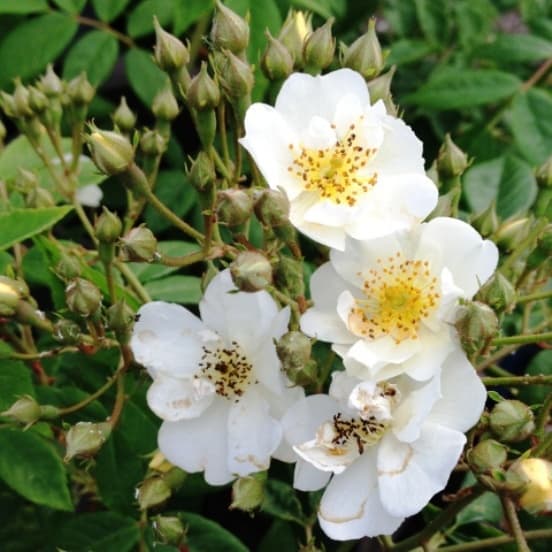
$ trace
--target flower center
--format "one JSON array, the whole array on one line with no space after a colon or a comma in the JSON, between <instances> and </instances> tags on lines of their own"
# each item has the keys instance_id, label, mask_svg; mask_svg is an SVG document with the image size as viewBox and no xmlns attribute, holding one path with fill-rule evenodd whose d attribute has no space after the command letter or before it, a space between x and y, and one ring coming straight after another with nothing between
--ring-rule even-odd
<instances>
[{"instance_id":1,"label":"flower center","mask_svg":"<svg viewBox=\"0 0 552 552\"><path fill-rule=\"evenodd\" d=\"M349 314L349 328L357 335L372 339L390 335L398 344L404 340L417 338L421 322L436 309L441 296L437 288L437 279L431 272L428 261L404 259L402 253L397 252L395 256L377 260L378 268L370 270L363 284L364 298L355 300L356 305Z\"/></svg>"},{"instance_id":2,"label":"flower center","mask_svg":"<svg viewBox=\"0 0 552 552\"><path fill-rule=\"evenodd\" d=\"M251 383L254 383L252 375L252 365L237 342L232 341L230 347L219 347L212 349L203 346L203 354L199 363L200 373L197 377L205 377L214 385L216 394L237 402L244 393Z\"/></svg>"},{"instance_id":3,"label":"flower center","mask_svg":"<svg viewBox=\"0 0 552 552\"><path fill-rule=\"evenodd\" d=\"M358 173L364 169L377 150L362 146L355 131L356 124L351 124L347 133L343 138L337 140L335 146L319 149L312 149L301 147L296 147L290 143L289 148L295 153L293 162L288 168L289 172L297 176L301 180L305 190L318 192L321 198L329 200L337 204L355 205L359 195L365 193L377 183L378 174L374 172L369 176L363 176ZM333 129L337 128L332 124Z\"/></svg>"}]
</instances>

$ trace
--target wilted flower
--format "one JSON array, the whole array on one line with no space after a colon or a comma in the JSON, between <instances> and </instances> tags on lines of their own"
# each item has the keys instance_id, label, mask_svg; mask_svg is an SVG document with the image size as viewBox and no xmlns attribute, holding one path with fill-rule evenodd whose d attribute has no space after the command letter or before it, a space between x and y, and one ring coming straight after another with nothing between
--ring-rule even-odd
<instances>
[{"instance_id":1,"label":"wilted flower","mask_svg":"<svg viewBox=\"0 0 552 552\"><path fill-rule=\"evenodd\" d=\"M442 362L457 343L452 326L459 311L459 298L470 299L495 270L498 258L497 248L492 242L485 240L468 224L452 218L436 218L408 232L399 232L379 239L364 241L346 240L345 251L331 250L330 260L314 273L311 280L311 294L315 305L302 316L301 327L306 334L333 343L334 350L343 357L345 366L351 373L363 378L386 379L404 370L417 381L427 379L438 371Z\"/></svg>"},{"instance_id":2,"label":"wilted flower","mask_svg":"<svg viewBox=\"0 0 552 552\"><path fill-rule=\"evenodd\" d=\"M274 107L258 103L251 105L245 117L246 136L240 141L253 157L271 188L282 188L287 194L291 203L290 221L302 232L316 241L341 250L345 247L346 234L358 239L381 237L399 229L409 228L432 211L437 201L437 188L425 174L422 144L404 122L387 114L383 101L371 105L367 86L361 75L349 69L342 69L321 77L299 74L292 74L283 85Z\"/></svg>"},{"instance_id":3,"label":"wilted flower","mask_svg":"<svg viewBox=\"0 0 552 552\"><path fill-rule=\"evenodd\" d=\"M294 486L300 490L311 491L322 488L334 474L322 497L318 517L322 528L332 539L345 540L393 533L405 518L421 510L435 493L443 489L461 453L466 440L463 433L477 421L483 409L486 396L485 388L462 352L456 351L447 358L442 374L424 383L419 383L404 375L382 382L362 381L343 372L335 372L328 395L314 395L300 401L290 409L283 419L284 434L300 458L295 469Z\"/></svg>"},{"instance_id":4,"label":"wilted flower","mask_svg":"<svg viewBox=\"0 0 552 552\"><path fill-rule=\"evenodd\" d=\"M235 478L267 469L272 456L290 461L291 450L281 447L282 431L279 420L288 406L303 396L302 389L292 388L282 372L273 341L287 332L289 309L279 310L270 295L263 291L252 293L236 292L228 269L214 277L199 305L201 320L181 306L162 302L148 303L141 308L131 341L131 347L137 361L145 366L154 380L147 397L150 408L164 421L159 432L159 448L170 462L189 472L205 471L205 480L212 485L224 484Z\"/></svg>"}]
</instances>

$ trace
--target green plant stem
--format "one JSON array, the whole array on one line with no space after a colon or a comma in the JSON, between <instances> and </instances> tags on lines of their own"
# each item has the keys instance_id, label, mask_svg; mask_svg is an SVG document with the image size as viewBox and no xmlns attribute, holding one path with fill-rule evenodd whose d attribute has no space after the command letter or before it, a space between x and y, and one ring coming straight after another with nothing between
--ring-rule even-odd
<instances>
[{"instance_id":1,"label":"green plant stem","mask_svg":"<svg viewBox=\"0 0 552 552\"><path fill-rule=\"evenodd\" d=\"M552 340L552 332L545 332L538 334L532 334L513 336L498 338L492 340L492 344L495 346L509 345L514 344L524 344L537 343Z\"/></svg>"},{"instance_id":2,"label":"green plant stem","mask_svg":"<svg viewBox=\"0 0 552 552\"><path fill-rule=\"evenodd\" d=\"M493 377L485 377L481 378L484 385L489 386L512 386L537 385L552 385L552 375L535 375L533 376L525 375L523 376L515 376Z\"/></svg>"},{"instance_id":3,"label":"green plant stem","mask_svg":"<svg viewBox=\"0 0 552 552\"><path fill-rule=\"evenodd\" d=\"M509 526L515 540L519 552L531 552L526 540L518 518L515 506L511 498L502 495L501 500L504 512L508 521Z\"/></svg>"},{"instance_id":4,"label":"green plant stem","mask_svg":"<svg viewBox=\"0 0 552 552\"><path fill-rule=\"evenodd\" d=\"M166 266L177 267L185 267L201 261L205 260L207 256L203 249L194 253L178 257L172 257L164 255L161 255L157 262Z\"/></svg>"},{"instance_id":5,"label":"green plant stem","mask_svg":"<svg viewBox=\"0 0 552 552\"><path fill-rule=\"evenodd\" d=\"M170 209L163 203L151 192L147 192L146 195L147 200L150 204L155 209L165 218L181 231L201 243L204 241L204 235L181 219Z\"/></svg>"},{"instance_id":6,"label":"green plant stem","mask_svg":"<svg viewBox=\"0 0 552 552\"><path fill-rule=\"evenodd\" d=\"M508 535L495 537L459 544L441 547L439 549L440 552L467 552L484 549L497 549L500 545L512 543L515 539ZM548 539L552 537L552 529L538 529L540 530L526 531L524 534L526 540Z\"/></svg>"},{"instance_id":7,"label":"green plant stem","mask_svg":"<svg viewBox=\"0 0 552 552\"><path fill-rule=\"evenodd\" d=\"M209 12L200 19L197 23L192 33L190 40L190 44L189 49L190 59L189 66L194 66L196 62L197 57L202 44L203 38L206 32L211 20L211 13Z\"/></svg>"},{"instance_id":8,"label":"green plant stem","mask_svg":"<svg viewBox=\"0 0 552 552\"><path fill-rule=\"evenodd\" d=\"M230 158L228 145L228 141L226 125L226 102L222 100L217 109L218 126L220 133L220 139L222 150L223 158L223 162L224 166L228 169Z\"/></svg>"},{"instance_id":9,"label":"green plant stem","mask_svg":"<svg viewBox=\"0 0 552 552\"><path fill-rule=\"evenodd\" d=\"M552 68L552 58L549 58L540 65L531 76L527 81L525 81L522 87L524 91L528 90L538 82L541 78L545 76L548 71Z\"/></svg>"},{"instance_id":10,"label":"green plant stem","mask_svg":"<svg viewBox=\"0 0 552 552\"><path fill-rule=\"evenodd\" d=\"M85 407L104 394L114 383L117 379L117 372L107 380L105 384L93 393L84 399L70 406L62 408L58 411L60 416L66 415L77 411Z\"/></svg>"},{"instance_id":11,"label":"green plant stem","mask_svg":"<svg viewBox=\"0 0 552 552\"><path fill-rule=\"evenodd\" d=\"M104 262L104 267L110 300L113 305L116 301L116 290L115 283L114 279L113 266L112 262Z\"/></svg>"},{"instance_id":12,"label":"green plant stem","mask_svg":"<svg viewBox=\"0 0 552 552\"><path fill-rule=\"evenodd\" d=\"M275 298L283 304L290 307L293 315L293 322L290 323L290 328L295 329L299 327L300 311L297 302L290 298L286 295L277 289L273 286L268 286L267 291L272 294Z\"/></svg>"},{"instance_id":13,"label":"green plant stem","mask_svg":"<svg viewBox=\"0 0 552 552\"><path fill-rule=\"evenodd\" d=\"M66 173L68 172L68 168L63 152L58 133L53 132L51 128L46 127L46 131L49 138L60 160L61 165Z\"/></svg>"},{"instance_id":14,"label":"green plant stem","mask_svg":"<svg viewBox=\"0 0 552 552\"><path fill-rule=\"evenodd\" d=\"M94 229L83 207L75 199L73 202L73 206L77 215L81 222L81 223L89 236L96 246L98 242L95 233Z\"/></svg>"},{"instance_id":15,"label":"green plant stem","mask_svg":"<svg viewBox=\"0 0 552 552\"><path fill-rule=\"evenodd\" d=\"M552 290L545 290L547 291L538 292L518 297L517 300L517 304L520 304L539 300L543 299L552 298Z\"/></svg>"},{"instance_id":16,"label":"green plant stem","mask_svg":"<svg viewBox=\"0 0 552 552\"><path fill-rule=\"evenodd\" d=\"M461 510L481 495L484 491L483 487L475 486L470 494L465 496L449 505L446 509L441 511L422 531L398 543L394 544L390 549L394 552L406 552L412 550L424 542L429 541L432 536L452 521Z\"/></svg>"},{"instance_id":17,"label":"green plant stem","mask_svg":"<svg viewBox=\"0 0 552 552\"><path fill-rule=\"evenodd\" d=\"M231 180L232 176L227 167L215 148L213 146L210 150L213 160L215 164L216 168L219 172L226 180Z\"/></svg>"},{"instance_id":18,"label":"green plant stem","mask_svg":"<svg viewBox=\"0 0 552 552\"><path fill-rule=\"evenodd\" d=\"M75 15L74 17L78 23L98 29L110 34L116 38L121 42L127 46L131 48L135 46L134 40L128 36L122 33L111 27L107 24L101 21L90 18L80 15Z\"/></svg>"},{"instance_id":19,"label":"green plant stem","mask_svg":"<svg viewBox=\"0 0 552 552\"><path fill-rule=\"evenodd\" d=\"M115 260L114 265L117 269L123 276L126 280L129 285L133 290L141 301L145 303L150 302L151 298L146 290L132 271L126 264L119 260Z\"/></svg>"}]
</instances>

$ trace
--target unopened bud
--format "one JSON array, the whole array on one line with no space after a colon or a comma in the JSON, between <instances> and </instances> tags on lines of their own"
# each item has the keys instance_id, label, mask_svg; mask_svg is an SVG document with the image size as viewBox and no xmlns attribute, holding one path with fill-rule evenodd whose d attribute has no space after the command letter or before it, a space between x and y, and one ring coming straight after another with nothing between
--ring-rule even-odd
<instances>
[{"instance_id":1,"label":"unopened bud","mask_svg":"<svg viewBox=\"0 0 552 552\"><path fill-rule=\"evenodd\" d=\"M41 416L41 408L34 398L28 395L25 395L13 403L9 409L1 413L0 414L2 416L7 417L15 421L28 425L35 423Z\"/></svg>"},{"instance_id":2,"label":"unopened bud","mask_svg":"<svg viewBox=\"0 0 552 552\"><path fill-rule=\"evenodd\" d=\"M306 66L314 71L318 72L331 64L333 60L336 46L336 41L332 34L332 26L335 18L329 18L322 26L318 28L308 36L304 44L303 57Z\"/></svg>"},{"instance_id":3,"label":"unopened bud","mask_svg":"<svg viewBox=\"0 0 552 552\"><path fill-rule=\"evenodd\" d=\"M110 211L104 206L102 214L98 218L95 225L95 234L98 240L103 243L114 243L119 237L122 231L123 226L121 221L117 214Z\"/></svg>"},{"instance_id":4,"label":"unopened bud","mask_svg":"<svg viewBox=\"0 0 552 552\"><path fill-rule=\"evenodd\" d=\"M156 130L150 130L148 129L143 132L139 143L140 149L146 156L156 157L164 153L167 148L167 140Z\"/></svg>"},{"instance_id":5,"label":"unopened bud","mask_svg":"<svg viewBox=\"0 0 552 552\"><path fill-rule=\"evenodd\" d=\"M454 177L462 175L470 164L467 156L453 141L448 132L445 137L445 140L439 151L437 161L438 172L445 177Z\"/></svg>"},{"instance_id":6,"label":"unopened bud","mask_svg":"<svg viewBox=\"0 0 552 552\"><path fill-rule=\"evenodd\" d=\"M102 295L99 289L93 284L87 280L80 278L76 278L66 287L65 292L66 303L70 311L84 317L88 317L96 313L101 306Z\"/></svg>"},{"instance_id":7,"label":"unopened bud","mask_svg":"<svg viewBox=\"0 0 552 552\"><path fill-rule=\"evenodd\" d=\"M134 312L123 299L110 306L107 310L107 319L108 327L118 335L123 336L128 335L132 328L134 320Z\"/></svg>"},{"instance_id":8,"label":"unopened bud","mask_svg":"<svg viewBox=\"0 0 552 552\"><path fill-rule=\"evenodd\" d=\"M225 49L237 54L242 53L247 47L249 40L249 26L247 22L236 13L217 0L215 14L212 25L210 34L210 38L215 48L220 51Z\"/></svg>"},{"instance_id":9,"label":"unopened bud","mask_svg":"<svg viewBox=\"0 0 552 552\"><path fill-rule=\"evenodd\" d=\"M56 203L54 198L51 192L44 188L36 188L29 191L25 198L25 206L32 208L40 208L53 207Z\"/></svg>"},{"instance_id":10,"label":"unopened bud","mask_svg":"<svg viewBox=\"0 0 552 552\"><path fill-rule=\"evenodd\" d=\"M275 279L278 289L282 291L291 297L296 297L303 296L305 292L303 269L303 264L301 260L282 255L279 260L275 270Z\"/></svg>"},{"instance_id":11,"label":"unopened bud","mask_svg":"<svg viewBox=\"0 0 552 552\"><path fill-rule=\"evenodd\" d=\"M517 400L505 400L496 404L489 416L489 425L494 434L504 442L517 442L526 439L533 431L535 427L533 414L530 408L522 402Z\"/></svg>"},{"instance_id":12,"label":"unopened bud","mask_svg":"<svg viewBox=\"0 0 552 552\"><path fill-rule=\"evenodd\" d=\"M120 101L119 105L113 115L113 121L117 128L120 132L130 134L135 128L137 118L135 114L131 110L128 105L124 96L123 96Z\"/></svg>"},{"instance_id":13,"label":"unopened bud","mask_svg":"<svg viewBox=\"0 0 552 552\"><path fill-rule=\"evenodd\" d=\"M265 32L268 42L267 46L261 58L261 68L266 77L274 81L282 80L288 77L293 70L294 61L292 55L279 39L275 39L267 29Z\"/></svg>"},{"instance_id":14,"label":"unopened bud","mask_svg":"<svg viewBox=\"0 0 552 552\"><path fill-rule=\"evenodd\" d=\"M187 94L187 99L190 106L194 109L198 111L212 110L216 108L220 102L220 90L215 80L209 75L206 62L202 62L200 71L191 81Z\"/></svg>"},{"instance_id":15,"label":"unopened bud","mask_svg":"<svg viewBox=\"0 0 552 552\"><path fill-rule=\"evenodd\" d=\"M502 311L509 312L514 308L516 301L516 291L512 283L501 273L497 271L493 276L480 290L478 295L481 300L497 311L502 312Z\"/></svg>"},{"instance_id":16,"label":"unopened bud","mask_svg":"<svg viewBox=\"0 0 552 552\"><path fill-rule=\"evenodd\" d=\"M36 87L31 86L29 89L29 105L32 111L36 114L40 114L45 111L48 106L48 99L46 95Z\"/></svg>"},{"instance_id":17,"label":"unopened bud","mask_svg":"<svg viewBox=\"0 0 552 552\"><path fill-rule=\"evenodd\" d=\"M148 468L157 472L162 473L166 473L173 469L174 467L165 457L161 452L162 451L157 450L153 457L148 464Z\"/></svg>"},{"instance_id":18,"label":"unopened bud","mask_svg":"<svg viewBox=\"0 0 552 552\"><path fill-rule=\"evenodd\" d=\"M507 473L515 473L521 480L524 484L523 489L519 498L519 505L528 512L534 514L542 514L552 512L552 462L539 458L523 458L511 466Z\"/></svg>"},{"instance_id":19,"label":"unopened bud","mask_svg":"<svg viewBox=\"0 0 552 552\"><path fill-rule=\"evenodd\" d=\"M112 427L110 423L104 422L100 423L86 422L79 422L71 427L66 434L66 453L64 459L66 463L76 456L81 456L88 457L94 455L101 447L110 435Z\"/></svg>"},{"instance_id":20,"label":"unopened bud","mask_svg":"<svg viewBox=\"0 0 552 552\"><path fill-rule=\"evenodd\" d=\"M310 339L299 331L290 331L282 336L276 344L276 348L277 354L282 364L282 368L288 377L294 384L303 386L311 384L316 381L317 375L317 369L316 362L311 358L312 344Z\"/></svg>"},{"instance_id":21,"label":"unopened bud","mask_svg":"<svg viewBox=\"0 0 552 552\"><path fill-rule=\"evenodd\" d=\"M67 281L72 280L80 276L82 271L82 267L79 258L74 255L68 254L63 254L54 269L54 272L62 279Z\"/></svg>"},{"instance_id":22,"label":"unopened bud","mask_svg":"<svg viewBox=\"0 0 552 552\"><path fill-rule=\"evenodd\" d=\"M17 176L15 180L15 185L18 191L27 194L38 187L39 183L38 179L35 173L25 169L19 166Z\"/></svg>"},{"instance_id":23,"label":"unopened bud","mask_svg":"<svg viewBox=\"0 0 552 552\"><path fill-rule=\"evenodd\" d=\"M117 132L101 130L91 125L90 132L86 137L87 142L94 162L101 172L109 176L124 172L134 160L134 150L129 140Z\"/></svg>"},{"instance_id":24,"label":"unopened bud","mask_svg":"<svg viewBox=\"0 0 552 552\"><path fill-rule=\"evenodd\" d=\"M15 314L17 305L22 297L18 287L17 281L4 276L0 276L0 316L12 316Z\"/></svg>"},{"instance_id":25,"label":"unopened bud","mask_svg":"<svg viewBox=\"0 0 552 552\"><path fill-rule=\"evenodd\" d=\"M379 40L375 30L376 20L372 17L369 22L367 32L356 40L348 47L342 48L342 65L358 72L368 79L377 76L383 68L384 64L384 58Z\"/></svg>"},{"instance_id":26,"label":"unopened bud","mask_svg":"<svg viewBox=\"0 0 552 552\"><path fill-rule=\"evenodd\" d=\"M536 171L536 175L537 181L540 186L544 188L548 188L552 187L552 154L543 164L538 167Z\"/></svg>"},{"instance_id":27,"label":"unopened bud","mask_svg":"<svg viewBox=\"0 0 552 552\"><path fill-rule=\"evenodd\" d=\"M220 83L225 93L230 100L235 100L247 96L251 91L253 87L254 81L253 73L250 65L239 58L230 51L225 49L223 56L218 56L217 69L220 79Z\"/></svg>"},{"instance_id":28,"label":"unopened bud","mask_svg":"<svg viewBox=\"0 0 552 552\"><path fill-rule=\"evenodd\" d=\"M55 340L64 345L74 345L78 344L81 338L81 330L78 324L71 320L63 319L55 322L53 336Z\"/></svg>"},{"instance_id":29,"label":"unopened bud","mask_svg":"<svg viewBox=\"0 0 552 552\"><path fill-rule=\"evenodd\" d=\"M507 459L507 447L493 439L488 439L479 442L468 454L468 461L471 467L478 473L492 472L494 470L501 468L505 463Z\"/></svg>"},{"instance_id":30,"label":"unopened bud","mask_svg":"<svg viewBox=\"0 0 552 552\"><path fill-rule=\"evenodd\" d=\"M145 480L138 489L137 496L138 503L141 510L146 510L164 503L171 497L171 490L169 486L162 477L155 476Z\"/></svg>"},{"instance_id":31,"label":"unopened bud","mask_svg":"<svg viewBox=\"0 0 552 552\"><path fill-rule=\"evenodd\" d=\"M264 289L272 283L272 268L269 261L263 254L253 251L244 251L239 253L230 266L232 276L235 286L242 291L253 292Z\"/></svg>"},{"instance_id":32,"label":"unopened bud","mask_svg":"<svg viewBox=\"0 0 552 552\"><path fill-rule=\"evenodd\" d=\"M39 87L46 96L50 98L53 97L58 97L62 94L63 90L63 84L61 80L55 72L53 68L52 64L48 64L45 74L41 78L38 85Z\"/></svg>"},{"instance_id":33,"label":"unopened bud","mask_svg":"<svg viewBox=\"0 0 552 552\"><path fill-rule=\"evenodd\" d=\"M489 237L497 231L499 224L499 220L496 211L496 205L495 201L492 201L487 208L473 217L470 221L471 225L478 230L483 237Z\"/></svg>"},{"instance_id":34,"label":"unopened bud","mask_svg":"<svg viewBox=\"0 0 552 552\"><path fill-rule=\"evenodd\" d=\"M30 106L30 94L27 88L22 84L20 79L16 79L16 84L13 96L13 99L16 117L29 117L33 115L33 111Z\"/></svg>"},{"instance_id":35,"label":"unopened bud","mask_svg":"<svg viewBox=\"0 0 552 552\"><path fill-rule=\"evenodd\" d=\"M266 479L266 474L262 472L257 474L239 478L232 484L232 502L229 509L237 509L246 512L251 512L261 506L264 498L264 486Z\"/></svg>"},{"instance_id":36,"label":"unopened bud","mask_svg":"<svg viewBox=\"0 0 552 552\"><path fill-rule=\"evenodd\" d=\"M157 251L157 240L152 232L145 225L141 225L135 228L134 228L123 238L121 240L123 251L128 259L129 261L148 262L152 261Z\"/></svg>"},{"instance_id":37,"label":"unopened bud","mask_svg":"<svg viewBox=\"0 0 552 552\"><path fill-rule=\"evenodd\" d=\"M189 62L189 54L187 48L178 38L164 30L159 23L156 17L154 17L154 26L156 38L156 43L154 47L154 58L157 65L165 72L171 73L177 70Z\"/></svg>"},{"instance_id":38,"label":"unopened bud","mask_svg":"<svg viewBox=\"0 0 552 552\"><path fill-rule=\"evenodd\" d=\"M14 101L13 96L3 91L0 91L0 103L2 108L4 112L8 117L12 118L16 117L16 110Z\"/></svg>"},{"instance_id":39,"label":"unopened bud","mask_svg":"<svg viewBox=\"0 0 552 552\"><path fill-rule=\"evenodd\" d=\"M230 227L235 227L243 224L250 218L253 208L253 202L251 196L246 191L238 189L227 189L219 192L217 196L217 218L220 223Z\"/></svg>"},{"instance_id":40,"label":"unopened bud","mask_svg":"<svg viewBox=\"0 0 552 552\"><path fill-rule=\"evenodd\" d=\"M83 106L90 104L95 94L95 89L88 80L85 72L83 72L67 83L67 94L69 98L74 105Z\"/></svg>"},{"instance_id":41,"label":"unopened bud","mask_svg":"<svg viewBox=\"0 0 552 552\"><path fill-rule=\"evenodd\" d=\"M311 16L301 11L290 10L278 36L279 41L284 45L291 55L295 65L297 67L302 65L304 44L307 37L312 31Z\"/></svg>"},{"instance_id":42,"label":"unopened bud","mask_svg":"<svg viewBox=\"0 0 552 552\"><path fill-rule=\"evenodd\" d=\"M468 353L477 352L493 337L497 334L499 326L498 320L494 311L486 304L476 301L471 301L464 306L461 314L455 325L457 330L463 347Z\"/></svg>"},{"instance_id":43,"label":"unopened bud","mask_svg":"<svg viewBox=\"0 0 552 552\"><path fill-rule=\"evenodd\" d=\"M259 220L264 226L273 228L281 226L289 222L289 216L290 204L286 194L281 190L265 189L260 192L255 201L254 208L255 214Z\"/></svg>"},{"instance_id":44,"label":"unopened bud","mask_svg":"<svg viewBox=\"0 0 552 552\"><path fill-rule=\"evenodd\" d=\"M153 521L153 526L155 531L159 538L164 544L168 544L178 546L183 543L185 536L185 529L180 519L175 516L156 516Z\"/></svg>"},{"instance_id":45,"label":"unopened bud","mask_svg":"<svg viewBox=\"0 0 552 552\"><path fill-rule=\"evenodd\" d=\"M152 111L157 118L166 121L171 121L177 117L179 112L179 109L177 101L172 91L172 87L170 83L168 83L161 91L157 93L153 101L152 107Z\"/></svg>"},{"instance_id":46,"label":"unopened bud","mask_svg":"<svg viewBox=\"0 0 552 552\"><path fill-rule=\"evenodd\" d=\"M532 219L525 217L512 219L502 224L498 229L494 237L494 241L505 251L512 251L520 242L526 238L533 223Z\"/></svg>"},{"instance_id":47,"label":"unopened bud","mask_svg":"<svg viewBox=\"0 0 552 552\"><path fill-rule=\"evenodd\" d=\"M191 183L197 191L204 192L210 189L214 183L216 178L215 168L212 160L206 152L200 151L198 155L192 164L188 174Z\"/></svg>"},{"instance_id":48,"label":"unopened bud","mask_svg":"<svg viewBox=\"0 0 552 552\"><path fill-rule=\"evenodd\" d=\"M391 90L392 81L396 70L396 66L392 66L387 72L369 81L367 85L369 90L371 103L374 104L379 100L383 101L388 113L392 115L396 115L397 109L393 101Z\"/></svg>"}]
</instances>

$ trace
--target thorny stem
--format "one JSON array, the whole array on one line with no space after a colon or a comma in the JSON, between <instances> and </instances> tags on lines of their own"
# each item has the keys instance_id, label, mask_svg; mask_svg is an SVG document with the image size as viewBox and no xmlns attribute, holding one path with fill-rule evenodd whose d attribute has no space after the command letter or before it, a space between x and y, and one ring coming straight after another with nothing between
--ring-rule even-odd
<instances>
[{"instance_id":1,"label":"thorny stem","mask_svg":"<svg viewBox=\"0 0 552 552\"><path fill-rule=\"evenodd\" d=\"M120 32L103 22L90 18L80 15L75 15L74 17L78 23L98 29L110 34L129 47L134 47L135 45L134 41L126 35Z\"/></svg>"},{"instance_id":2,"label":"thorny stem","mask_svg":"<svg viewBox=\"0 0 552 552\"><path fill-rule=\"evenodd\" d=\"M496 346L508 345L517 344L524 344L537 343L552 340L552 332L545 332L538 334L532 334L512 336L505 337L493 339L492 344Z\"/></svg>"},{"instance_id":3,"label":"thorny stem","mask_svg":"<svg viewBox=\"0 0 552 552\"><path fill-rule=\"evenodd\" d=\"M406 552L411 550L422 543L429 541L430 538L452 520L453 520L457 513L481 495L484 491L483 487L476 486L471 488L471 493L452 503L447 508L443 510L421 531L417 534L410 537L392 546L391 550L394 552Z\"/></svg>"},{"instance_id":4,"label":"thorny stem","mask_svg":"<svg viewBox=\"0 0 552 552\"><path fill-rule=\"evenodd\" d=\"M441 547L439 549L440 552L467 552L484 549L497 549L498 546L511 543L515 540L512 536L505 535L460 544ZM524 534L526 540L548 539L552 538L552 529L539 529L541 530L526 531Z\"/></svg>"},{"instance_id":5,"label":"thorny stem","mask_svg":"<svg viewBox=\"0 0 552 552\"><path fill-rule=\"evenodd\" d=\"M521 527L514 504L511 498L504 496L501 497L502 506L512 533L514 537L519 552L530 552L530 550Z\"/></svg>"}]
</instances>

